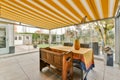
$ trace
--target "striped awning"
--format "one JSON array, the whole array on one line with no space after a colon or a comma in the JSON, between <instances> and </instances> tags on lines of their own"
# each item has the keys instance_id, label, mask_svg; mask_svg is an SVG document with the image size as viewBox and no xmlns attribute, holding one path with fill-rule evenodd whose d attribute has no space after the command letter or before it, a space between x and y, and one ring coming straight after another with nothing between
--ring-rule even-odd
<instances>
[{"instance_id":1,"label":"striped awning","mask_svg":"<svg viewBox=\"0 0 120 80\"><path fill-rule=\"evenodd\" d=\"M51 29L68 26L70 25L79 24L84 20L85 16L86 16L85 22L94 21L94 20L98 20L102 19L115 17L115 14L117 10L118 6L119 0L0 0L0 17L3 18L12 20L20 22L34 26L47 29Z\"/></svg>"}]
</instances>

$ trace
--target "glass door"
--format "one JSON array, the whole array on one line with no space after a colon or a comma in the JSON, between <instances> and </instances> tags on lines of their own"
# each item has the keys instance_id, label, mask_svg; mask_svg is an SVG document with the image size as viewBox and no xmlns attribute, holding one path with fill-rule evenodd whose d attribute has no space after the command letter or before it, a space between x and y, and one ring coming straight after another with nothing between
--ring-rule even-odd
<instances>
[{"instance_id":1,"label":"glass door","mask_svg":"<svg viewBox=\"0 0 120 80\"><path fill-rule=\"evenodd\" d=\"M9 52L8 41L8 37L7 34L8 36L8 31L6 25L0 24L0 54L8 53Z\"/></svg>"}]
</instances>

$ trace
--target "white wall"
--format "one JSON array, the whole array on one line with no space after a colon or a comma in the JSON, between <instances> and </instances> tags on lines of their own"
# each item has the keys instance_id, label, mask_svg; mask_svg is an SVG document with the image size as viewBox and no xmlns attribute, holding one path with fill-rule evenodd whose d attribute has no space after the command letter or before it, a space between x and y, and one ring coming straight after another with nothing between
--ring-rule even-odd
<instances>
[{"instance_id":1,"label":"white wall","mask_svg":"<svg viewBox=\"0 0 120 80\"><path fill-rule=\"evenodd\" d=\"M14 40L16 36L17 38L18 39L13 41L15 41L15 45L23 45L23 35L15 34ZM21 37L21 40L19 40L19 37Z\"/></svg>"},{"instance_id":2,"label":"white wall","mask_svg":"<svg viewBox=\"0 0 120 80\"><path fill-rule=\"evenodd\" d=\"M15 45L23 45L23 40L15 40Z\"/></svg>"}]
</instances>

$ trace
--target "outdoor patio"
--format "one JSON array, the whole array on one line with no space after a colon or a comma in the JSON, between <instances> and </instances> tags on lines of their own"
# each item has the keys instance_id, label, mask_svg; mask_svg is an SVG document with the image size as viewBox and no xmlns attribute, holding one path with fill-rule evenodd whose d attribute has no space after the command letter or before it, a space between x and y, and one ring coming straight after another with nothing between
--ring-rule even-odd
<instances>
[{"instance_id":1,"label":"outdoor patio","mask_svg":"<svg viewBox=\"0 0 120 80\"><path fill-rule=\"evenodd\" d=\"M1 0L0 3L0 80L72 80L72 74L73 76L73 80L82 80L80 76L84 77L81 72L82 70L87 73L88 71L87 80L120 80L120 43L120 35L119 37L120 31L120 0L12 0ZM44 66L52 67L48 65L51 65L60 72L62 71L62 76L58 75L57 72L53 72L50 68ZM74 64L75 62L80 69L76 68ZM69 43L69 45L65 45L65 43ZM106 66L110 64L112 66ZM72 73L73 70L73 75Z\"/></svg>"},{"instance_id":2,"label":"outdoor patio","mask_svg":"<svg viewBox=\"0 0 120 80\"><path fill-rule=\"evenodd\" d=\"M33 52L35 53L31 53L17 56L6 57L4 56L2 57L1 55L0 60L0 80L61 80L61 77L54 73L50 70L47 69L49 68L44 68L43 72L40 72L39 69L39 53L37 52ZM104 61L96 59L95 60L95 68L89 72L87 79L90 80L119 80L119 77L120 71L116 65L113 67L105 66L104 68ZM80 80L79 77L80 79L79 71L78 69L74 68L74 80ZM105 75L104 73L105 71Z\"/></svg>"}]
</instances>

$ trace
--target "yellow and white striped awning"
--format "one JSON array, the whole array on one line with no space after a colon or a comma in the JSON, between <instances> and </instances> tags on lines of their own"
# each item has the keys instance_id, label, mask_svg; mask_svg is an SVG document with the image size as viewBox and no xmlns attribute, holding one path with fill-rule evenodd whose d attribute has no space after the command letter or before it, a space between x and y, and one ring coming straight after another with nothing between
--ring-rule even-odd
<instances>
[{"instance_id":1,"label":"yellow and white striped awning","mask_svg":"<svg viewBox=\"0 0 120 80\"><path fill-rule=\"evenodd\" d=\"M49 29L57 28L81 23L81 21L83 18L83 17L87 16L86 21L87 22L95 20L103 19L108 18L114 17L117 9L118 7L119 0L0 0L0 17L8 19L13 20L27 24L28 24L42 28Z\"/></svg>"}]
</instances>

